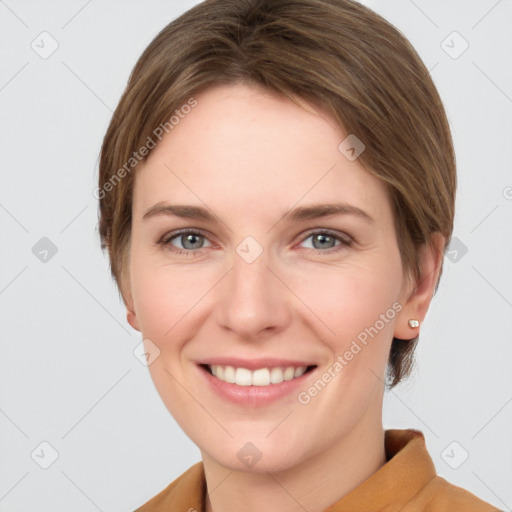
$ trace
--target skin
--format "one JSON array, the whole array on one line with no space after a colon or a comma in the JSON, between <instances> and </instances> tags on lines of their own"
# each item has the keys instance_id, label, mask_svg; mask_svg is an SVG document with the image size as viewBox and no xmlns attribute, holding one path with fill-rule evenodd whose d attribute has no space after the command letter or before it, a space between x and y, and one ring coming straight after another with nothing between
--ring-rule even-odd
<instances>
[{"instance_id":1,"label":"skin","mask_svg":"<svg viewBox=\"0 0 512 512\"><path fill-rule=\"evenodd\" d=\"M206 511L322 511L360 484L385 463L382 411L385 369L393 336L408 340L419 333L407 325L410 318L424 320L441 264L442 235L435 235L437 251L425 248L421 253L422 280L414 282L403 270L394 227L391 205L382 182L365 170L357 159L350 162L337 148L347 135L325 111L304 101L302 106L252 85L218 85L195 96L199 104L159 143L146 162L137 168L133 202L133 216L125 300L128 322L161 351L149 368L154 384L170 413L201 451L208 488ZM224 355L252 358L267 356L305 359L319 366L300 390L309 388L365 328L371 326L396 302L402 308L307 405L299 403L296 392L265 407L239 406L226 401L208 388L195 362L201 358ZM342 201L359 207L373 217L373 223L350 213L294 222L283 214L293 207ZM207 207L217 217L215 222L164 215L143 219L144 212L159 202ZM264 251L253 263L247 263L235 250L247 236L252 236ZM247 442L254 443L263 457L249 469L236 455ZM200 230L206 236L193 239L177 236L164 247L157 242L182 227ZM353 239L349 246L337 239L317 240L325 228ZM195 248L199 248L195 255L174 253Z\"/></svg>"}]
</instances>

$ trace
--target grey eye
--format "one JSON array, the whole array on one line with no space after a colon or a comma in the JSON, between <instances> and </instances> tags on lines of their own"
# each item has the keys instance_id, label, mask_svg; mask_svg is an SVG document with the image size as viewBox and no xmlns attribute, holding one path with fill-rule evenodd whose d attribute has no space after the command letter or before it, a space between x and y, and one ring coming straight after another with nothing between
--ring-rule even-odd
<instances>
[{"instance_id":1,"label":"grey eye","mask_svg":"<svg viewBox=\"0 0 512 512\"><path fill-rule=\"evenodd\" d=\"M308 248L319 249L329 249L333 248L341 243L337 238L331 235L324 233L314 233L309 236L305 239L303 243L310 239L312 240L312 245ZM335 243L338 242L338 244Z\"/></svg>"},{"instance_id":2,"label":"grey eye","mask_svg":"<svg viewBox=\"0 0 512 512\"><path fill-rule=\"evenodd\" d=\"M207 239L203 234L192 232L186 232L175 235L167 242L180 249L191 251L201 249L207 246L204 245ZM179 241L181 247L174 242Z\"/></svg>"}]
</instances>

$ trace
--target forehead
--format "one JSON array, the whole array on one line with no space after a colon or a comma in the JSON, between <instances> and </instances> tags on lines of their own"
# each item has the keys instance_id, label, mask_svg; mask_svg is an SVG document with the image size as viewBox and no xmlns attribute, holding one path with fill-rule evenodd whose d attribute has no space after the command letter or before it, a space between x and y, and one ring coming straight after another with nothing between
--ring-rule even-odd
<instances>
[{"instance_id":1,"label":"forehead","mask_svg":"<svg viewBox=\"0 0 512 512\"><path fill-rule=\"evenodd\" d=\"M389 205L383 183L367 171L357 160L351 161L339 150L339 145L348 136L328 113L316 106L303 101L300 106L285 97L275 95L258 87L242 84L215 86L195 96L198 104L184 116L153 150L146 162L136 169L134 208L139 215L156 202L169 201L198 205L202 202L213 209L230 210L233 214L265 211L270 214L274 208L281 211L298 203L347 201L366 210L374 217L384 214Z\"/></svg>"}]
</instances>

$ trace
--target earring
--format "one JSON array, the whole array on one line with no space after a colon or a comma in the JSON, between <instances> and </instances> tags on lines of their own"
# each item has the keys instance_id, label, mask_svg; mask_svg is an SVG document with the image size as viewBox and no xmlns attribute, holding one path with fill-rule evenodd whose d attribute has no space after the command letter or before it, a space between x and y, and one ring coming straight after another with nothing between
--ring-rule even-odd
<instances>
[{"instance_id":1,"label":"earring","mask_svg":"<svg viewBox=\"0 0 512 512\"><path fill-rule=\"evenodd\" d=\"M418 320L414 319L410 319L408 322L408 323L411 328L415 328L419 327L420 324Z\"/></svg>"}]
</instances>

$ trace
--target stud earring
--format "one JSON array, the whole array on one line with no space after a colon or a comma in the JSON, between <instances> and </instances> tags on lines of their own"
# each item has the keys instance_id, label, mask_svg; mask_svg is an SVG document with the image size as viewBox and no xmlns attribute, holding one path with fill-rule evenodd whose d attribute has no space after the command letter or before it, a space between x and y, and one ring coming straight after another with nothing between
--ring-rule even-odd
<instances>
[{"instance_id":1,"label":"stud earring","mask_svg":"<svg viewBox=\"0 0 512 512\"><path fill-rule=\"evenodd\" d=\"M410 319L408 322L408 323L411 328L415 328L419 327L420 324L418 320L414 319Z\"/></svg>"}]
</instances>

